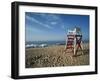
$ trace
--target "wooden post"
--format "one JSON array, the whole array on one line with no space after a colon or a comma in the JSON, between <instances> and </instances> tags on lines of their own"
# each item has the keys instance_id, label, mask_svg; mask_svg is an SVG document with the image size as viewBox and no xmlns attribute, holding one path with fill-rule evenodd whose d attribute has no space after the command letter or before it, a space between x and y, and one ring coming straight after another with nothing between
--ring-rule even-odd
<instances>
[{"instance_id":1,"label":"wooden post","mask_svg":"<svg viewBox=\"0 0 100 81\"><path fill-rule=\"evenodd\" d=\"M80 48L81 50L82 55L83 54L83 50L82 41L82 35L75 35L76 43L74 47L74 56L77 56L77 53Z\"/></svg>"}]
</instances>

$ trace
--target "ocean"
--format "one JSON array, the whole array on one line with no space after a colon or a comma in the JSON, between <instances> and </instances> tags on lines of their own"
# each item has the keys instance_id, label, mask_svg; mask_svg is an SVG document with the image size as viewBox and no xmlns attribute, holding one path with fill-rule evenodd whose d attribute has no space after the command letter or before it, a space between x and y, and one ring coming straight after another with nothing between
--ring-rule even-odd
<instances>
[{"instance_id":1,"label":"ocean","mask_svg":"<svg viewBox=\"0 0 100 81\"><path fill-rule=\"evenodd\" d=\"M28 41L30 42L26 42L25 47L27 48L34 47L32 48L41 47L46 47L54 45L65 45L66 43L66 41Z\"/></svg>"},{"instance_id":2,"label":"ocean","mask_svg":"<svg viewBox=\"0 0 100 81\"><path fill-rule=\"evenodd\" d=\"M66 45L66 41L29 41L25 43L25 47L28 48L38 48L51 46L56 45ZM85 43L89 43L89 41L88 40L84 40L83 43L84 44Z\"/></svg>"}]
</instances>

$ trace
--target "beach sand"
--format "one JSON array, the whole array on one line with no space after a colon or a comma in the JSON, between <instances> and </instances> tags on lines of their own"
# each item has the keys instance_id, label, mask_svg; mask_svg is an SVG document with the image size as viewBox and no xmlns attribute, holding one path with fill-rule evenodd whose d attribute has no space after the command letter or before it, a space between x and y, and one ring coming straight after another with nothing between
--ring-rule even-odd
<instances>
[{"instance_id":1,"label":"beach sand","mask_svg":"<svg viewBox=\"0 0 100 81\"><path fill-rule=\"evenodd\" d=\"M77 54L79 54L75 57L73 57L73 53L71 52L67 52L63 51L65 50L65 45L56 45L47 47L39 48L26 48L25 61L25 67L28 68L32 68L47 67L52 67L67 66L76 66L89 65L89 44L87 43L85 44L83 44L83 53L85 54L81 54L81 53L80 49Z\"/></svg>"}]
</instances>

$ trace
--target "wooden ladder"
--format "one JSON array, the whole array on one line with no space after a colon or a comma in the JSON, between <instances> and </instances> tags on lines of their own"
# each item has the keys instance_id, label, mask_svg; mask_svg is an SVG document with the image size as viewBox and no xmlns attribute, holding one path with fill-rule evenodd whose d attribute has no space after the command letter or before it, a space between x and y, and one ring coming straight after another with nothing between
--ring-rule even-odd
<instances>
[{"instance_id":1,"label":"wooden ladder","mask_svg":"<svg viewBox=\"0 0 100 81\"><path fill-rule=\"evenodd\" d=\"M74 52L74 43L75 35L67 35L66 47L65 51L70 50L69 53L70 51Z\"/></svg>"}]
</instances>

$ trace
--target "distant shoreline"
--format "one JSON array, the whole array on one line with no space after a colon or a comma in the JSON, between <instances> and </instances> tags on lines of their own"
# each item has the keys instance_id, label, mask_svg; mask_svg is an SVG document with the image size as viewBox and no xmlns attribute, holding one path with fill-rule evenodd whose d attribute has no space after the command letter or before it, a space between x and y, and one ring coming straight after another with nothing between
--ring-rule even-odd
<instances>
[{"instance_id":1,"label":"distant shoreline","mask_svg":"<svg viewBox=\"0 0 100 81\"><path fill-rule=\"evenodd\" d=\"M55 45L59 45L57 46L62 45L66 45L66 41L32 41L34 42L29 42L25 44L25 47L28 48L36 48L47 47ZM83 41L83 43L88 43L88 41Z\"/></svg>"}]
</instances>

